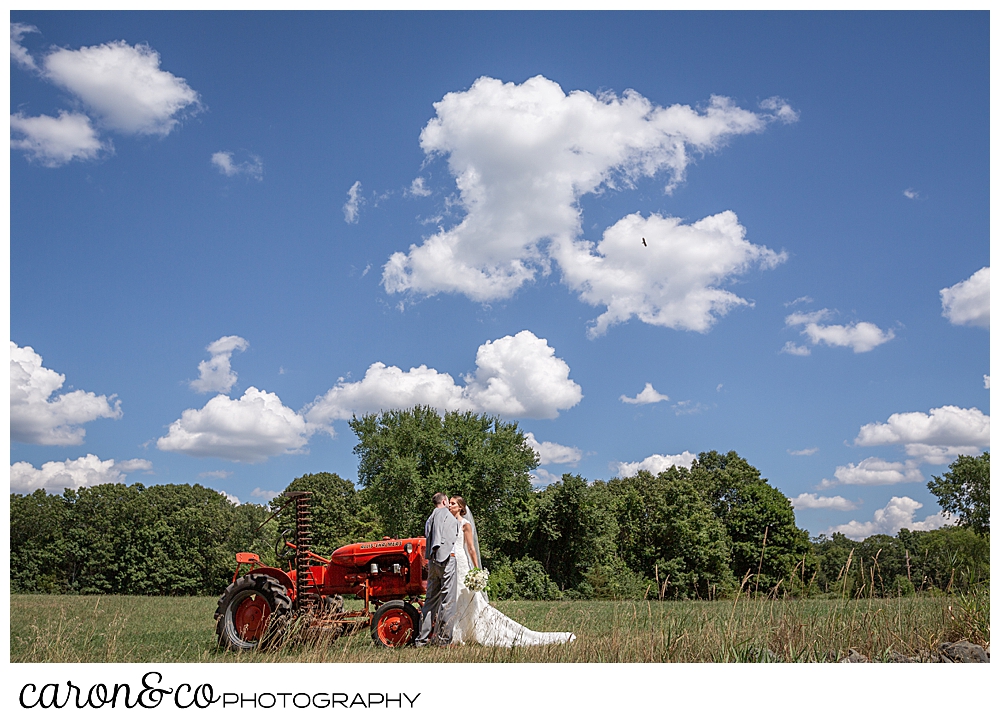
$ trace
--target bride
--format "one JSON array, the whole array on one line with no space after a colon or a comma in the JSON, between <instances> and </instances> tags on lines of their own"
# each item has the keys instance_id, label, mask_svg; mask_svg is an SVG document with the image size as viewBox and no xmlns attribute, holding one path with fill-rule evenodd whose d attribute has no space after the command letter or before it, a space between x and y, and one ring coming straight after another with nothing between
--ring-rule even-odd
<instances>
[{"instance_id":1,"label":"bride","mask_svg":"<svg viewBox=\"0 0 1000 723\"><path fill-rule=\"evenodd\" d=\"M530 630L504 615L489 604L485 592L475 592L466 587L465 578L470 569L481 566L477 533L473 516L462 497L455 496L450 498L449 508L459 521L459 531L454 549L457 565L457 579L459 584L452 643L476 642L484 646L501 647L540 645L569 642L577 638L572 632L538 632Z\"/></svg>"}]
</instances>

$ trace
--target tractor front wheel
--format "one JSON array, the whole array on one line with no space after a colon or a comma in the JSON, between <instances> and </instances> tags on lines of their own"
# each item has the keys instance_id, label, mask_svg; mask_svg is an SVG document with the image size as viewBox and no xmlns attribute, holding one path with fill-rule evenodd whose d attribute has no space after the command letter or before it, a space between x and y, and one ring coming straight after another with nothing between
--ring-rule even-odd
<instances>
[{"instance_id":1,"label":"tractor front wheel","mask_svg":"<svg viewBox=\"0 0 1000 723\"><path fill-rule=\"evenodd\" d=\"M277 579L264 575L246 575L231 583L220 598L215 616L217 623L216 631L220 648L236 650L251 650L266 646L275 641L279 620L291 611L291 600L284 586Z\"/></svg>"},{"instance_id":2,"label":"tractor front wheel","mask_svg":"<svg viewBox=\"0 0 1000 723\"><path fill-rule=\"evenodd\" d=\"M419 628L420 616L414 607L408 603L401 600L393 600L383 604L376 610L371 623L371 634L374 642L385 647L399 647L411 644L415 641Z\"/></svg>"}]
</instances>

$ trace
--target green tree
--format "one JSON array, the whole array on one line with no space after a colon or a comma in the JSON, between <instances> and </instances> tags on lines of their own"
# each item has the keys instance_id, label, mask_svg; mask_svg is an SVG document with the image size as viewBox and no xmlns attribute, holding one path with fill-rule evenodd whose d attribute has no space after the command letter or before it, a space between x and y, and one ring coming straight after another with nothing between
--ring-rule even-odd
<instances>
[{"instance_id":1,"label":"green tree","mask_svg":"<svg viewBox=\"0 0 1000 723\"><path fill-rule=\"evenodd\" d=\"M614 555L615 536L614 517L604 488L588 486L587 481L577 475L564 474L560 481L553 483L537 494L535 531L530 546L533 556L540 561L545 571L561 589L575 588L585 580L588 570L598 563L609 561Z\"/></svg>"},{"instance_id":2,"label":"green tree","mask_svg":"<svg viewBox=\"0 0 1000 723\"><path fill-rule=\"evenodd\" d=\"M353 483L333 473L322 472L298 477L289 484L285 491L312 491L310 506L312 550L318 554L326 556L339 547L350 543L378 539L383 536L382 527L373 508L363 494L357 491ZM276 532L294 527L294 505L289 504L283 493L272 500L270 506L275 509L285 506L277 517Z\"/></svg>"},{"instance_id":3,"label":"green tree","mask_svg":"<svg viewBox=\"0 0 1000 723\"><path fill-rule=\"evenodd\" d=\"M807 533L796 526L793 509L787 497L762 478L759 471L732 450L725 455L711 451L701 453L691 467L690 478L725 526L731 542L731 568L737 579L742 580L749 574L749 584L759 591L768 591L783 582L788 587L802 560L808 565L810 548Z\"/></svg>"},{"instance_id":4,"label":"green tree","mask_svg":"<svg viewBox=\"0 0 1000 723\"><path fill-rule=\"evenodd\" d=\"M71 592L104 594L215 595L223 589L232 576L235 552L257 546L261 538L254 532L266 516L265 508L255 505L233 505L219 492L197 485L159 485L148 488L142 485L107 484L66 491L60 496L37 491L27 496L11 495L11 589L30 592Z\"/></svg>"},{"instance_id":5,"label":"green tree","mask_svg":"<svg viewBox=\"0 0 1000 723\"><path fill-rule=\"evenodd\" d=\"M431 496L437 491L464 496L476 516L483 556L488 559L522 539L531 496L530 471L538 465L536 453L529 447L516 423L502 421L498 417L448 411L442 418L433 408L419 406L406 410L395 410L353 418L350 425L360 441L353 449L359 458L359 481L389 535L403 537L422 535L425 520L432 510Z\"/></svg>"},{"instance_id":6,"label":"green tree","mask_svg":"<svg viewBox=\"0 0 1000 723\"><path fill-rule=\"evenodd\" d=\"M606 486L616 508L618 537L617 546L619 554L629 567L654 583L656 595L674 598L705 598L726 592L733 587L734 579L729 567L730 543L725 526L702 497L686 471L675 467L655 476L641 470L635 477L611 480Z\"/></svg>"},{"instance_id":7,"label":"green tree","mask_svg":"<svg viewBox=\"0 0 1000 723\"><path fill-rule=\"evenodd\" d=\"M942 476L933 476L927 486L944 511L958 518L958 524L969 528L980 535L988 535L990 530L990 474L989 451L977 457L961 455L949 467L949 471Z\"/></svg>"},{"instance_id":8,"label":"green tree","mask_svg":"<svg viewBox=\"0 0 1000 723\"><path fill-rule=\"evenodd\" d=\"M64 534L68 525L69 511L63 499L39 489L29 495L10 494L10 589L15 592L48 593L67 593L65 562L67 550L67 542Z\"/></svg>"}]
</instances>

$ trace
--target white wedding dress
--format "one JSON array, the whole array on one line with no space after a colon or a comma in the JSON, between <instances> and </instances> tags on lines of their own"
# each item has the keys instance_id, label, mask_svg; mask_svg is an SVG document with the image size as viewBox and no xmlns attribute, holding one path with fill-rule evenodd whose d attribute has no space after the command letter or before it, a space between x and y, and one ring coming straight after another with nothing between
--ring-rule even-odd
<instances>
[{"instance_id":1,"label":"white wedding dress","mask_svg":"<svg viewBox=\"0 0 1000 723\"><path fill-rule=\"evenodd\" d=\"M495 608L489 605L485 592L474 592L465 586L465 577L471 568L464 540L464 527L470 524L468 520L460 517L459 533L454 548L457 565L457 577L459 584L452 643L459 644L473 642L492 647L506 647L540 645L571 642L577 638L572 632L539 632L531 630L502 614Z\"/></svg>"}]
</instances>

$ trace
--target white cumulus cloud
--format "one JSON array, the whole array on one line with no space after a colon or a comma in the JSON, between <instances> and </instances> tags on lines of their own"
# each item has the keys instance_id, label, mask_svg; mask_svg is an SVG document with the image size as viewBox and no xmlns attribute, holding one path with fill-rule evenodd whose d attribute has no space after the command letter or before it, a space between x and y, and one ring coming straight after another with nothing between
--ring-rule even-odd
<instances>
[{"instance_id":1,"label":"white cumulus cloud","mask_svg":"<svg viewBox=\"0 0 1000 723\"><path fill-rule=\"evenodd\" d=\"M788 498L795 509L831 509L844 511L856 509L857 504L839 495L831 497L819 496L813 493L803 493L794 498Z\"/></svg>"},{"instance_id":2,"label":"white cumulus cloud","mask_svg":"<svg viewBox=\"0 0 1000 723\"><path fill-rule=\"evenodd\" d=\"M199 378L190 382L190 387L197 392L219 392L228 393L238 379L237 374L231 370L230 360L233 351L244 351L250 344L240 336L224 336L208 345L205 349L212 355L211 359L200 362L198 366L199 372Z\"/></svg>"},{"instance_id":3,"label":"white cumulus cloud","mask_svg":"<svg viewBox=\"0 0 1000 723\"><path fill-rule=\"evenodd\" d=\"M76 160L88 160L96 158L103 151L111 151L111 144L100 140L88 117L83 114L60 111L57 118L46 115L27 117L19 113L10 115L10 130L17 136L11 138L11 148L25 151L28 157L44 166L54 168Z\"/></svg>"},{"instance_id":4,"label":"white cumulus cloud","mask_svg":"<svg viewBox=\"0 0 1000 723\"><path fill-rule=\"evenodd\" d=\"M543 468L539 467L532 471L530 474L532 486L536 488L542 488L561 481L561 476L556 475L549 472Z\"/></svg>"},{"instance_id":5,"label":"white cumulus cloud","mask_svg":"<svg viewBox=\"0 0 1000 723\"><path fill-rule=\"evenodd\" d=\"M852 539L861 540L874 534L896 535L903 527L913 531L923 531L936 529L949 524L954 524L955 520L941 512L926 517L921 521L914 521L914 513L923 506L921 502L905 497L892 497L885 507L875 511L871 521L861 522L854 520L848 523L832 527L824 533L828 535L839 532Z\"/></svg>"},{"instance_id":6,"label":"white cumulus cloud","mask_svg":"<svg viewBox=\"0 0 1000 723\"><path fill-rule=\"evenodd\" d=\"M944 315L952 324L975 326L989 329L990 317L990 267L987 266L974 273L971 277L950 287L941 290L940 293Z\"/></svg>"},{"instance_id":7,"label":"white cumulus cloud","mask_svg":"<svg viewBox=\"0 0 1000 723\"><path fill-rule=\"evenodd\" d=\"M582 399L582 390L569 378L570 368L546 342L525 329L515 335L484 343L477 351L475 372L464 377L464 385L457 384L452 376L422 365L405 371L378 361L370 366L362 380L355 382L340 382L308 406L305 413L310 422L325 424L337 419L350 419L353 415L425 404L442 411L449 410L496 414L505 417L554 418L563 410L572 407Z\"/></svg>"},{"instance_id":8,"label":"white cumulus cloud","mask_svg":"<svg viewBox=\"0 0 1000 723\"><path fill-rule=\"evenodd\" d=\"M421 132L421 146L427 157L445 156L458 188L458 207L466 213L458 224L425 238L422 243L392 255L383 270L383 285L389 293L410 292L431 295L441 292L461 293L478 302L507 298L526 283L551 271L549 248L562 249L560 263L572 263L570 285L587 296L588 303L609 305L616 269L623 268L644 285L617 314L635 314L683 326L691 315L681 315L682 321L659 307L689 288L680 274L672 274L668 283L642 275L636 268L650 259L618 253L615 233L595 257L589 245L573 246L581 231L580 197L608 189L632 187L638 178L666 174L668 193L682 181L693 154L715 151L736 135L762 131L770 121L791 121L790 109L775 99L761 114L737 107L727 98L716 96L701 110L681 105L659 107L631 89L621 96L574 91L568 94L556 83L539 75L519 85L482 76L466 91L448 93L435 105L436 115ZM655 217L648 221L628 221L628 226L672 226L680 222ZM731 305L731 299L715 296L706 302L710 310ZM723 261L724 271L717 281L734 272ZM622 319L612 313L603 324ZM595 290L585 286L592 273Z\"/></svg>"},{"instance_id":9,"label":"white cumulus cloud","mask_svg":"<svg viewBox=\"0 0 1000 723\"><path fill-rule=\"evenodd\" d=\"M256 486L250 494L251 498L270 500L277 496L280 492L273 490L266 490Z\"/></svg>"},{"instance_id":10,"label":"white cumulus cloud","mask_svg":"<svg viewBox=\"0 0 1000 723\"><path fill-rule=\"evenodd\" d=\"M854 442L860 446L904 445L909 456L918 457L933 454L947 454L950 449L968 450L955 454L975 454L978 449L990 445L990 418L974 407L967 409L949 405L929 410L929 414L914 412L892 414L885 423L872 423L862 426Z\"/></svg>"},{"instance_id":11,"label":"white cumulus cloud","mask_svg":"<svg viewBox=\"0 0 1000 723\"><path fill-rule=\"evenodd\" d=\"M799 450L794 450L788 449L787 453L794 456L810 456L816 453L819 449L817 446L812 448L807 448Z\"/></svg>"},{"instance_id":12,"label":"white cumulus cloud","mask_svg":"<svg viewBox=\"0 0 1000 723\"><path fill-rule=\"evenodd\" d=\"M810 347L797 345L790 341L788 341L781 350L781 353L785 353L797 356L810 356L811 354Z\"/></svg>"},{"instance_id":13,"label":"white cumulus cloud","mask_svg":"<svg viewBox=\"0 0 1000 723\"><path fill-rule=\"evenodd\" d=\"M327 431L323 426L310 423L282 403L278 396L250 386L240 399L231 399L221 394L208 401L202 409L188 409L183 412L181 418L171 424L167 434L156 441L159 450L179 452L196 457L213 457L238 462L261 462L270 456L303 451L310 437L318 431Z\"/></svg>"},{"instance_id":14,"label":"white cumulus cloud","mask_svg":"<svg viewBox=\"0 0 1000 723\"><path fill-rule=\"evenodd\" d=\"M654 454L638 462L618 463L618 476L623 478L635 476L640 470L645 470L655 475L667 470L674 466L682 467L690 469L693 462L698 456L686 451L676 455L666 455Z\"/></svg>"},{"instance_id":15,"label":"white cumulus cloud","mask_svg":"<svg viewBox=\"0 0 1000 723\"><path fill-rule=\"evenodd\" d=\"M28 462L18 462L10 466L10 489L11 493L28 494L38 489L43 489L52 493L61 493L65 488L74 489L102 484L124 483L128 472L152 469L152 464L148 460L138 459L126 460L116 463L114 459L100 460L96 455L88 454L75 460L55 461L46 462L38 469Z\"/></svg>"},{"instance_id":16,"label":"white cumulus cloud","mask_svg":"<svg viewBox=\"0 0 1000 723\"><path fill-rule=\"evenodd\" d=\"M558 261L567 285L579 293L581 300L606 309L594 322L588 332L591 337L602 335L609 326L627 321L634 316L648 324L670 328L705 332L733 307L753 305L720 285L755 266L771 269L787 257L746 241L744 229L733 212L727 211L685 225L680 219L653 214L646 218L637 213L625 217L606 230L601 241L596 244L586 241L563 241L552 244L552 256Z\"/></svg>"},{"instance_id":17,"label":"white cumulus cloud","mask_svg":"<svg viewBox=\"0 0 1000 723\"><path fill-rule=\"evenodd\" d=\"M838 485L858 485L871 486L923 481L923 477L915 461L911 460L904 462L891 462L875 457L869 457L856 464L850 463L836 468L833 480L824 479L820 485L820 489Z\"/></svg>"},{"instance_id":18,"label":"white cumulus cloud","mask_svg":"<svg viewBox=\"0 0 1000 723\"><path fill-rule=\"evenodd\" d=\"M36 62L27 50L21 45L21 41L26 34L31 33L37 33L40 31L34 26L22 23L10 22L10 52L11 60L25 69L33 70L37 69Z\"/></svg>"},{"instance_id":19,"label":"white cumulus cloud","mask_svg":"<svg viewBox=\"0 0 1000 723\"><path fill-rule=\"evenodd\" d=\"M78 389L52 398L65 382L65 376L42 366L42 358L29 346L22 348L10 341L10 432L12 441L46 445L77 445L83 442L85 431L81 425L102 418L119 419L122 415L118 400Z\"/></svg>"},{"instance_id":20,"label":"white cumulus cloud","mask_svg":"<svg viewBox=\"0 0 1000 723\"><path fill-rule=\"evenodd\" d=\"M961 455L975 456L980 453L980 447L973 445L930 445L914 443L905 445L906 454L919 463L926 463L934 465L940 465L949 464Z\"/></svg>"},{"instance_id":21,"label":"white cumulus cloud","mask_svg":"<svg viewBox=\"0 0 1000 723\"><path fill-rule=\"evenodd\" d=\"M425 197L431 195L431 190L426 187L424 177L417 177L412 181L408 191L409 195L417 197Z\"/></svg>"},{"instance_id":22,"label":"white cumulus cloud","mask_svg":"<svg viewBox=\"0 0 1000 723\"><path fill-rule=\"evenodd\" d=\"M179 116L188 109L196 110L200 107L198 94L188 86L185 80L160 69L160 55L147 45L130 46L124 41L115 41L96 46L82 47L76 50L60 48L53 51L43 59L44 74L47 78L80 99L107 128L126 134L148 134L166 136L177 125Z\"/></svg>"},{"instance_id":23,"label":"white cumulus cloud","mask_svg":"<svg viewBox=\"0 0 1000 723\"><path fill-rule=\"evenodd\" d=\"M983 375L984 383L984 388L989 390L990 386L990 375Z\"/></svg>"},{"instance_id":24,"label":"white cumulus cloud","mask_svg":"<svg viewBox=\"0 0 1000 723\"><path fill-rule=\"evenodd\" d=\"M642 405L660 402L669 400L668 396L660 393L655 390L651 383L647 382L642 391L633 398L628 397L625 395L620 395L620 402L637 405Z\"/></svg>"},{"instance_id":25,"label":"white cumulus cloud","mask_svg":"<svg viewBox=\"0 0 1000 723\"><path fill-rule=\"evenodd\" d=\"M246 175L259 181L263 180L263 162L257 155L250 155L249 159L238 163L234 162L234 157L233 153L226 151L220 151L212 154L211 159L211 163L222 173L228 177L240 175Z\"/></svg>"},{"instance_id":26,"label":"white cumulus cloud","mask_svg":"<svg viewBox=\"0 0 1000 723\"><path fill-rule=\"evenodd\" d=\"M348 199L343 208L345 221L350 224L354 224L358 222L359 210L360 205L364 203L364 199L360 197L361 181L356 181L351 187L348 192Z\"/></svg>"},{"instance_id":27,"label":"white cumulus cloud","mask_svg":"<svg viewBox=\"0 0 1000 723\"><path fill-rule=\"evenodd\" d=\"M893 330L884 331L871 322L859 322L847 325L826 325L818 323L833 315L827 308L816 312L794 313L786 317L785 321L787 326L803 326L802 334L806 336L812 345L824 344L833 347L849 347L856 353L868 352L894 338ZM789 341L782 351L793 354L808 355L808 348L797 347Z\"/></svg>"},{"instance_id":28,"label":"white cumulus cloud","mask_svg":"<svg viewBox=\"0 0 1000 723\"><path fill-rule=\"evenodd\" d=\"M574 465L582 459L583 453L579 448L562 445L552 442L539 442L531 432L526 432L525 441L529 447L539 454L539 465L554 464L563 464Z\"/></svg>"}]
</instances>

